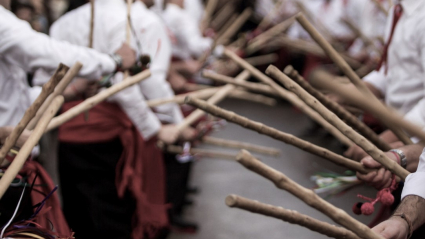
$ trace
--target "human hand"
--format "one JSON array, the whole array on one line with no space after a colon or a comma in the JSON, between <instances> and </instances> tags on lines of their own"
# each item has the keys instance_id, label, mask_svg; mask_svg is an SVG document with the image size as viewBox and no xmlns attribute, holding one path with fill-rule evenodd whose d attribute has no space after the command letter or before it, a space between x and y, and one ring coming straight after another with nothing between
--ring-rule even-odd
<instances>
[{"instance_id":1,"label":"human hand","mask_svg":"<svg viewBox=\"0 0 425 239\"><path fill-rule=\"evenodd\" d=\"M357 145L353 144L354 145L350 146L348 150L347 150L343 153L344 155L345 156L352 159L356 161L360 161L360 160L368 155L362 148Z\"/></svg>"},{"instance_id":2,"label":"human hand","mask_svg":"<svg viewBox=\"0 0 425 239\"><path fill-rule=\"evenodd\" d=\"M172 144L176 142L179 136L179 132L177 126L173 124L168 124L170 125L163 125L159 131L157 136L159 140L164 142L166 144Z\"/></svg>"},{"instance_id":3,"label":"human hand","mask_svg":"<svg viewBox=\"0 0 425 239\"><path fill-rule=\"evenodd\" d=\"M406 239L408 235L409 231L408 225L406 221L401 218L397 217L392 217L387 220L379 224L373 228L371 229L375 232L383 237L387 239Z\"/></svg>"},{"instance_id":4,"label":"human hand","mask_svg":"<svg viewBox=\"0 0 425 239\"><path fill-rule=\"evenodd\" d=\"M6 139L12 132L14 128L15 127L10 126L6 126L4 127L0 127L0 143L3 144L4 144ZM20 136L15 144L16 147L22 147L27 140L31 134L31 131L27 130L24 130Z\"/></svg>"},{"instance_id":5,"label":"human hand","mask_svg":"<svg viewBox=\"0 0 425 239\"><path fill-rule=\"evenodd\" d=\"M179 136L179 139L183 141L190 141L194 140L197 135L197 130L191 127L188 127L183 130L182 131Z\"/></svg>"},{"instance_id":6,"label":"human hand","mask_svg":"<svg viewBox=\"0 0 425 239\"><path fill-rule=\"evenodd\" d=\"M368 156L364 158L359 162L362 164L367 168L372 169L378 169L367 174L362 174L358 172L356 174L358 179L372 186L378 190L389 187L391 185L392 179L392 173L381 165L379 162L377 162L369 156ZM386 156L390 158L392 160L397 162L397 159L395 155L391 152L385 152Z\"/></svg>"},{"instance_id":7,"label":"human hand","mask_svg":"<svg viewBox=\"0 0 425 239\"><path fill-rule=\"evenodd\" d=\"M123 43L121 47L114 53L118 55L122 58L122 64L121 68L124 70L131 68L136 62L136 55L135 51L128 45L129 44Z\"/></svg>"}]
</instances>

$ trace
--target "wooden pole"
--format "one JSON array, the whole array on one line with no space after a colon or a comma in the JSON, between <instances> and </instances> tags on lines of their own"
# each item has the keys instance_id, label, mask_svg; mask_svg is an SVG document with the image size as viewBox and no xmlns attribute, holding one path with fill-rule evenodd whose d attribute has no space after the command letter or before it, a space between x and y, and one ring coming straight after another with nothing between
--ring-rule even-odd
<instances>
[{"instance_id":1,"label":"wooden pole","mask_svg":"<svg viewBox=\"0 0 425 239\"><path fill-rule=\"evenodd\" d=\"M216 31L218 31L225 23L233 13L234 11L234 4L232 1L228 1L230 2L227 2L217 14L217 15L211 22L211 27Z\"/></svg>"},{"instance_id":2,"label":"wooden pole","mask_svg":"<svg viewBox=\"0 0 425 239\"><path fill-rule=\"evenodd\" d=\"M296 19L310 35L322 48L326 53L341 70L360 91L369 99L371 104L375 104L379 107L381 112L372 112L379 119L389 128L393 131L402 142L406 144L412 144L412 142L408 136L403 132L399 125L392 124L392 122L389 122L385 117L384 118L385 114L381 113L385 111L388 116L389 111L375 96L368 88L365 84L336 51L316 29L312 25L302 14L297 14ZM417 135L414 132L413 135ZM424 138L425 140L425 133Z\"/></svg>"},{"instance_id":3,"label":"wooden pole","mask_svg":"<svg viewBox=\"0 0 425 239\"><path fill-rule=\"evenodd\" d=\"M263 82L271 86L280 96L282 98L288 101L298 108L312 119L318 123L326 130L339 140L346 146L351 146L353 143L349 139L317 113L309 107L303 102L294 94L286 90L281 87L275 82L270 78L265 75L257 69L229 50L225 49L224 55L230 58L243 68L249 71L254 77Z\"/></svg>"},{"instance_id":4,"label":"wooden pole","mask_svg":"<svg viewBox=\"0 0 425 239\"><path fill-rule=\"evenodd\" d=\"M254 66L259 66L263 65L272 64L276 62L279 58L277 54L273 53L269 54L267 54L253 57L245 58L245 61Z\"/></svg>"},{"instance_id":5,"label":"wooden pole","mask_svg":"<svg viewBox=\"0 0 425 239\"><path fill-rule=\"evenodd\" d=\"M131 45L131 9L133 1L134 0L127 0L127 15L126 32L126 44ZM129 76L129 70L126 70L124 73L124 79L128 78Z\"/></svg>"},{"instance_id":6,"label":"wooden pole","mask_svg":"<svg viewBox=\"0 0 425 239\"><path fill-rule=\"evenodd\" d=\"M177 127L179 132L180 132L192 124L205 114L206 113L201 110L197 109L184 119L184 121L178 124ZM221 89L210 98L208 99L208 103L215 104L216 104L225 98L228 94L234 90L235 90L235 86L231 85L227 85ZM242 73L238 75L235 79L235 81L242 82L246 81L250 76L249 72L247 71L243 71Z\"/></svg>"},{"instance_id":7,"label":"wooden pole","mask_svg":"<svg viewBox=\"0 0 425 239\"><path fill-rule=\"evenodd\" d=\"M206 157L217 158L233 161L235 161L235 156L237 155L222 152L215 150L203 149L195 148L191 148L190 151L191 154L198 155ZM167 152L175 154L180 154L184 152L182 147L180 146L170 145L166 145L162 142L158 140L157 146L161 149Z\"/></svg>"},{"instance_id":8,"label":"wooden pole","mask_svg":"<svg viewBox=\"0 0 425 239\"><path fill-rule=\"evenodd\" d=\"M209 27L211 20L212 16L214 13L216 9L218 4L218 0L208 0L207 3L202 21L201 27L201 32L203 32Z\"/></svg>"},{"instance_id":9,"label":"wooden pole","mask_svg":"<svg viewBox=\"0 0 425 239\"><path fill-rule=\"evenodd\" d=\"M275 67L271 65L267 68L266 73L273 77L275 79L282 83L285 87L289 89L302 99L303 101L315 110L327 120L359 146L375 160L380 163L390 171L404 180L410 173L388 157L380 150L374 145L357 132L347 125L339 118L335 114L330 111L324 106L315 98L309 94L301 87L295 83L288 77Z\"/></svg>"},{"instance_id":10,"label":"wooden pole","mask_svg":"<svg viewBox=\"0 0 425 239\"><path fill-rule=\"evenodd\" d=\"M262 20L259 24L257 28L258 29L262 31L263 30L267 29L272 23L272 18L275 17L277 12L279 12L280 9L282 5L286 0L278 0L273 7L268 13Z\"/></svg>"},{"instance_id":11,"label":"wooden pole","mask_svg":"<svg viewBox=\"0 0 425 239\"><path fill-rule=\"evenodd\" d=\"M289 37L283 36L268 44L273 46L274 45L285 46L288 50L305 54L312 54L321 57L326 57L325 53L318 45L308 41L300 39L290 39ZM356 69L362 67L362 63L352 58L348 55L344 53L340 53L344 60L352 67Z\"/></svg>"},{"instance_id":12,"label":"wooden pole","mask_svg":"<svg viewBox=\"0 0 425 239\"><path fill-rule=\"evenodd\" d=\"M229 41L239 30L251 16L253 12L251 8L246 8L230 26L224 31L222 35L217 38L216 45L225 45L230 42Z\"/></svg>"},{"instance_id":13,"label":"wooden pole","mask_svg":"<svg viewBox=\"0 0 425 239\"><path fill-rule=\"evenodd\" d=\"M152 108L152 107L156 107L160 105L171 103L183 104L186 96L190 96L196 98L205 99L210 97L216 93L218 91L224 87L213 87L215 88L210 88L192 92L179 95L175 95L177 96L171 98L155 99L147 101L148 106Z\"/></svg>"},{"instance_id":14,"label":"wooden pole","mask_svg":"<svg viewBox=\"0 0 425 239\"><path fill-rule=\"evenodd\" d=\"M383 13L388 17L389 13L388 13L387 9L385 9L383 5L382 5L380 1L376 0L372 0L379 10Z\"/></svg>"},{"instance_id":15,"label":"wooden pole","mask_svg":"<svg viewBox=\"0 0 425 239\"><path fill-rule=\"evenodd\" d=\"M295 19L296 18L292 17L282 22L271 28L265 32L259 35L253 39L251 41L247 47L245 51L247 55L250 55L255 53L259 50L269 41L274 37L284 32L294 23Z\"/></svg>"},{"instance_id":16,"label":"wooden pole","mask_svg":"<svg viewBox=\"0 0 425 239\"><path fill-rule=\"evenodd\" d=\"M392 147L384 141L372 130L366 125L353 115L344 108L337 103L328 99L328 98L319 91L314 88L291 66L287 66L284 70L284 73L289 76L302 87L306 91L317 99L324 105L328 108L338 116L350 125L356 129L363 135L382 150L385 151L389 151Z\"/></svg>"},{"instance_id":17,"label":"wooden pole","mask_svg":"<svg viewBox=\"0 0 425 239\"><path fill-rule=\"evenodd\" d=\"M63 78L58 84L55 88L53 92L45 101L42 105L37 112L37 113L33 119L31 120L26 129L29 130L33 130L39 120L51 103L56 96L61 95L69 84L78 73L82 67L82 65L80 62L76 62L67 72Z\"/></svg>"},{"instance_id":18,"label":"wooden pole","mask_svg":"<svg viewBox=\"0 0 425 239\"><path fill-rule=\"evenodd\" d=\"M40 94L30 107L26 111L24 115L18 124L13 130L11 134L7 137L4 144L0 150L0 164L1 166L5 157L9 151L15 144L21 134L35 115L43 103L54 90L56 86L59 82L65 75L69 68L61 63L56 70L56 71L49 81L43 86Z\"/></svg>"},{"instance_id":19,"label":"wooden pole","mask_svg":"<svg viewBox=\"0 0 425 239\"><path fill-rule=\"evenodd\" d=\"M225 201L227 206L234 208L238 208L254 213L263 215L282 220L289 223L299 225L309 229L309 230L314 231L332 238L336 238L338 239L342 238L349 239L361 239L357 235L347 229L330 224L316 219L300 213L296 211L284 209L284 208L262 203L257 201L251 200L240 196L234 195L227 196Z\"/></svg>"},{"instance_id":20,"label":"wooden pole","mask_svg":"<svg viewBox=\"0 0 425 239\"><path fill-rule=\"evenodd\" d=\"M223 109L198 99L187 97L185 101L187 103L213 115L234 123L257 132L283 142L294 146L330 161L338 165L349 168L349 169L363 173L367 173L371 171L367 169L361 164L337 154L327 149L318 146L304 140L300 139L293 135L282 132L274 128L265 125L259 122L253 121L229 111Z\"/></svg>"},{"instance_id":21,"label":"wooden pole","mask_svg":"<svg viewBox=\"0 0 425 239\"><path fill-rule=\"evenodd\" d=\"M208 144L224 147L242 149L249 150L253 152L274 156L279 156L280 154L280 150L273 148L262 146L237 141L231 140L222 139L209 136L206 136L202 138L202 142Z\"/></svg>"},{"instance_id":22,"label":"wooden pole","mask_svg":"<svg viewBox=\"0 0 425 239\"><path fill-rule=\"evenodd\" d=\"M44 132L45 129L50 121L60 108L64 101L63 96L56 96L52 103L45 112L32 133L28 139L19 151L19 152L0 180L0 200L4 194L23 166L31 152L34 147L39 141Z\"/></svg>"},{"instance_id":23,"label":"wooden pole","mask_svg":"<svg viewBox=\"0 0 425 239\"><path fill-rule=\"evenodd\" d=\"M295 182L282 173L266 165L255 158L246 150L242 150L236 160L246 168L273 182L277 188L284 190L290 193L303 201L308 205L323 213L329 217L335 222L354 232L356 234L361 238L368 239L384 239L383 237L372 231L369 227L354 219L344 211L334 206L320 197L311 190L300 185Z\"/></svg>"},{"instance_id":24,"label":"wooden pole","mask_svg":"<svg viewBox=\"0 0 425 239\"><path fill-rule=\"evenodd\" d=\"M236 99L244 100L246 101L253 102L270 106L275 106L277 103L276 99L265 96L258 94L252 93L245 91L237 89L232 92L228 94L228 97Z\"/></svg>"},{"instance_id":25,"label":"wooden pole","mask_svg":"<svg viewBox=\"0 0 425 239\"><path fill-rule=\"evenodd\" d=\"M146 70L134 76L128 78L119 83L114 85L107 89L87 99L81 103L72 108L66 112L54 118L47 127L46 132L47 132L60 126L64 123L70 120L85 111L92 108L112 95L120 91L141 81L151 76L150 70Z\"/></svg>"},{"instance_id":26,"label":"wooden pole","mask_svg":"<svg viewBox=\"0 0 425 239\"><path fill-rule=\"evenodd\" d=\"M202 71L202 76L209 79L222 83L235 85L236 86L242 87L248 90L250 90L256 92L268 94L276 96L279 96L276 91L275 91L268 85L258 83L246 82L235 82L233 78L207 70ZM200 97L196 97L194 98L198 98Z\"/></svg>"},{"instance_id":27,"label":"wooden pole","mask_svg":"<svg viewBox=\"0 0 425 239\"><path fill-rule=\"evenodd\" d=\"M93 48L94 29L95 9L95 0L90 0L91 11L90 22L89 42L88 48ZM84 118L86 122L89 120L89 111L85 111L84 114Z\"/></svg>"}]
</instances>

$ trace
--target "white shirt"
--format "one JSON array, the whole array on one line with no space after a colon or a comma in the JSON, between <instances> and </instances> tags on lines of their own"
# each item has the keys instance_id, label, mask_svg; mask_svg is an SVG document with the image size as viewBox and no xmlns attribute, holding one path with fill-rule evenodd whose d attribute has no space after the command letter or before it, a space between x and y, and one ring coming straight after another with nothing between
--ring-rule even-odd
<instances>
[{"instance_id":1,"label":"white shirt","mask_svg":"<svg viewBox=\"0 0 425 239\"><path fill-rule=\"evenodd\" d=\"M201 0L184 0L184 8L189 15L194 19L197 21L198 27L201 22L204 14L204 8L203 4Z\"/></svg>"},{"instance_id":2,"label":"white shirt","mask_svg":"<svg viewBox=\"0 0 425 239\"><path fill-rule=\"evenodd\" d=\"M92 79L98 78L103 74L107 74L114 71L115 67L115 63L108 55L99 53L95 50L74 46L68 43L58 41L50 38L44 34L36 32L32 29L28 23L19 19L9 11L0 6L0 116L0 126L15 125L20 121L25 111L40 93L40 87L29 88L26 79L26 72L33 72L40 67L48 71L54 71L61 62L71 67L77 61L83 62L83 67L79 73L80 76Z\"/></svg>"},{"instance_id":3,"label":"white shirt","mask_svg":"<svg viewBox=\"0 0 425 239\"><path fill-rule=\"evenodd\" d=\"M173 44L172 49L173 55L181 59L185 60L189 59L193 56L199 58L203 53L211 48L213 40L209 38L203 37L201 32L197 23L185 10L174 4L167 4L165 11L161 14L164 20L173 37L172 42Z\"/></svg>"},{"instance_id":4,"label":"white shirt","mask_svg":"<svg viewBox=\"0 0 425 239\"><path fill-rule=\"evenodd\" d=\"M148 139L155 134L160 128L160 123L158 119L149 108L145 102L145 98L152 99L173 97L174 95L169 85L166 81L166 77L169 65L171 51L165 30L161 25L159 18L148 10L144 6L141 2L134 2L132 10L132 24L137 35L137 38L141 45L141 49L137 46L135 37L132 33L132 48L136 50L138 54L148 54L151 58L151 63L150 68L152 76L142 82L119 93L111 98L121 106L144 138ZM116 51L125 40L126 18L127 13L124 1L108 0L103 0L95 2L95 21L93 43L93 47L97 50L107 53L112 53ZM90 5L87 4L66 14L52 25L51 30L51 35L56 38L66 40L79 45L87 45L89 37ZM172 123L179 123L183 118L180 109L177 104L167 104L154 108L158 113ZM114 78L114 82L122 81L123 75L118 73Z\"/></svg>"},{"instance_id":5,"label":"white shirt","mask_svg":"<svg viewBox=\"0 0 425 239\"><path fill-rule=\"evenodd\" d=\"M402 193L402 199L407 196L410 195L414 195L419 196L425 199L425 189L424 185L425 181L425 150L424 150L421 155L419 160L419 164L416 172L414 173L409 174L406 178L404 186Z\"/></svg>"},{"instance_id":6,"label":"white shirt","mask_svg":"<svg viewBox=\"0 0 425 239\"><path fill-rule=\"evenodd\" d=\"M385 64L379 71L375 71L366 76L364 80L375 86L385 97L385 103L389 106L395 109L401 114L405 115L406 119L423 127L425 126L425 73L425 2L420 0L404 0L401 2L403 9L403 13L399 20L394 32L392 41L389 47L387 61L388 69L388 73L385 75ZM386 33L386 40L389 36L393 20L393 7L387 22Z\"/></svg>"},{"instance_id":7,"label":"white shirt","mask_svg":"<svg viewBox=\"0 0 425 239\"><path fill-rule=\"evenodd\" d=\"M325 31L329 33L334 38L347 38L353 35L351 31L345 24L341 22L341 19L346 16L347 12L347 6L349 5L342 0L332 0L328 4L326 0L300 0L299 2L303 3L306 9L311 15L313 19L312 23L317 26L318 31ZM300 24L294 23L288 31L288 35L293 38L297 38L310 39L309 34L304 30ZM316 22L319 24L315 24Z\"/></svg>"}]
</instances>

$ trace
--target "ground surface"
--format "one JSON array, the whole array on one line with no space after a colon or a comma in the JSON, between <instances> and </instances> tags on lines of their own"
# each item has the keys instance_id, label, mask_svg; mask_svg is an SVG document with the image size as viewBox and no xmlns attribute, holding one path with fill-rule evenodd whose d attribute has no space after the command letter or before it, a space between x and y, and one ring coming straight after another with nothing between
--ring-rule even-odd
<instances>
[{"instance_id":1,"label":"ground surface","mask_svg":"<svg viewBox=\"0 0 425 239\"><path fill-rule=\"evenodd\" d=\"M321 239L326 237L299 226L290 224L271 218L228 207L224 203L225 197L230 194L234 194L297 211L327 222L332 222L329 218L314 209L307 206L295 197L284 191L279 190L270 182L251 172L234 162L216 159L204 159L196 163L192 176L192 184L199 186L202 192L192 198L196 204L186 210L185 217L198 222L201 228L198 233L193 235L174 233L169 237L173 239L273 239L308 238ZM265 163L284 173L292 179L305 187L311 188L315 185L310 179L311 175L317 172L334 172L341 173L345 170L317 157L291 146L230 123L223 130L214 133L213 136L227 139L240 140L251 143L277 148L281 150L281 156L276 158L265 156L259 156ZM308 134L308 128L312 126L310 120L287 104L281 103L275 107L235 100L226 100L220 106L252 119L325 147L341 154L342 149L332 137L326 136L321 131ZM376 191L366 186L361 186L353 189L341 196L330 198L330 202L353 215L351 208L354 203L359 201L355 196L360 192L366 196L373 197ZM355 216L355 218L367 224L373 217ZM213 146L202 146L206 148L217 148Z\"/></svg>"}]
</instances>

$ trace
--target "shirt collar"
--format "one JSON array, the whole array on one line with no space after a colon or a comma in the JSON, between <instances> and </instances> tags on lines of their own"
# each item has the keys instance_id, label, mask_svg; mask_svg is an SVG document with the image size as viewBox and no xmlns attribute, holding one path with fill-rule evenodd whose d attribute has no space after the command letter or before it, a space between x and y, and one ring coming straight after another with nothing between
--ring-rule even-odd
<instances>
[{"instance_id":1,"label":"shirt collar","mask_svg":"<svg viewBox=\"0 0 425 239\"><path fill-rule=\"evenodd\" d=\"M401 4L403 8L403 12L410 16L411 15L416 11L423 2L423 0L403 0L398 2L402 3Z\"/></svg>"}]
</instances>

